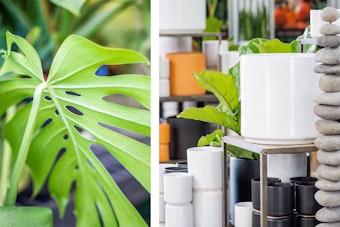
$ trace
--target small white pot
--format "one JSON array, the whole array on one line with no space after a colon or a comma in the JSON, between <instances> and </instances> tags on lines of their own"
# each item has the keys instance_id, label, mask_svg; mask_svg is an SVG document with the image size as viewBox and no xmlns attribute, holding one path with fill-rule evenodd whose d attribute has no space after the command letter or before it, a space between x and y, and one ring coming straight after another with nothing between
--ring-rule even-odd
<instances>
[{"instance_id":1,"label":"small white pot","mask_svg":"<svg viewBox=\"0 0 340 227\"><path fill-rule=\"evenodd\" d=\"M220 52L221 58L221 72L228 74L229 69L233 67L239 60L239 52L237 51L229 51L225 52Z\"/></svg>"},{"instance_id":2,"label":"small white pot","mask_svg":"<svg viewBox=\"0 0 340 227\"><path fill-rule=\"evenodd\" d=\"M319 88L319 79L321 75L314 73L313 69L317 64L314 60L314 54L290 53L281 53L279 54L250 54L241 56L240 76L241 102L241 133L247 141L264 144L301 144L312 143L319 134L316 130L314 125L317 118L313 111L314 103L314 99L321 91Z\"/></svg>"},{"instance_id":3,"label":"small white pot","mask_svg":"<svg viewBox=\"0 0 340 227\"><path fill-rule=\"evenodd\" d=\"M201 32L205 30L206 26L206 0L159 0L159 28L160 32L176 32L180 33L185 32Z\"/></svg>"}]
</instances>

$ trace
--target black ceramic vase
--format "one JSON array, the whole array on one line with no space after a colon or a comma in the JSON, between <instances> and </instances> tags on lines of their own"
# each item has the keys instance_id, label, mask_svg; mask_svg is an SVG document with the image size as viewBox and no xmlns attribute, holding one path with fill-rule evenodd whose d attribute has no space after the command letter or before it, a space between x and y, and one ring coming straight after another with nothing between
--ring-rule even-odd
<instances>
[{"instance_id":1,"label":"black ceramic vase","mask_svg":"<svg viewBox=\"0 0 340 227\"><path fill-rule=\"evenodd\" d=\"M239 202L251 201L251 179L259 178L260 174L260 164L259 160L253 160L230 157L230 201L231 221L234 225L234 205Z\"/></svg>"}]
</instances>

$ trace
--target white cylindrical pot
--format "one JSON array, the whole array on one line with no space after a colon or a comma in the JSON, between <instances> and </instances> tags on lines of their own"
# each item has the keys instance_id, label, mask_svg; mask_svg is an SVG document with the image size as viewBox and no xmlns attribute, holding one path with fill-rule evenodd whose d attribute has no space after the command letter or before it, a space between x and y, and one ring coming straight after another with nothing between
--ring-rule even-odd
<instances>
[{"instance_id":1,"label":"white cylindrical pot","mask_svg":"<svg viewBox=\"0 0 340 227\"><path fill-rule=\"evenodd\" d=\"M192 203L186 203L188 204L176 205L166 204L165 213L165 226L168 227L193 227L193 207Z\"/></svg>"},{"instance_id":2,"label":"white cylindrical pot","mask_svg":"<svg viewBox=\"0 0 340 227\"><path fill-rule=\"evenodd\" d=\"M160 32L179 32L177 33L186 32L201 32L205 30L206 26L206 0L159 0L159 28Z\"/></svg>"},{"instance_id":3,"label":"white cylindrical pot","mask_svg":"<svg viewBox=\"0 0 340 227\"><path fill-rule=\"evenodd\" d=\"M179 204L190 203L192 200L192 175L188 173L182 172L175 172L171 173L168 173L164 175L164 200L166 203L173 204Z\"/></svg>"},{"instance_id":4,"label":"white cylindrical pot","mask_svg":"<svg viewBox=\"0 0 340 227\"><path fill-rule=\"evenodd\" d=\"M222 218L223 220L222 213L222 190L216 191L198 191L200 192L194 191L193 194L193 198L194 220L194 227L205 227L209 226L214 227L222 227Z\"/></svg>"},{"instance_id":5,"label":"white cylindrical pot","mask_svg":"<svg viewBox=\"0 0 340 227\"><path fill-rule=\"evenodd\" d=\"M159 59L159 78L162 79L169 79L170 73L170 64L169 59L161 57Z\"/></svg>"},{"instance_id":6,"label":"white cylindrical pot","mask_svg":"<svg viewBox=\"0 0 340 227\"><path fill-rule=\"evenodd\" d=\"M290 182L290 178L307 176L307 155L304 153L301 153L297 154L272 154L268 155L267 164L268 162L268 168L267 166L268 177L275 177L279 178L283 182Z\"/></svg>"},{"instance_id":7,"label":"white cylindrical pot","mask_svg":"<svg viewBox=\"0 0 340 227\"><path fill-rule=\"evenodd\" d=\"M159 37L159 54L162 58L163 56L169 53L188 52L192 52L192 37L188 36L175 37L171 36L163 36Z\"/></svg>"},{"instance_id":8,"label":"white cylindrical pot","mask_svg":"<svg viewBox=\"0 0 340 227\"><path fill-rule=\"evenodd\" d=\"M164 194L159 194L159 221L160 223L164 223L165 221L165 207Z\"/></svg>"},{"instance_id":9,"label":"white cylindrical pot","mask_svg":"<svg viewBox=\"0 0 340 227\"><path fill-rule=\"evenodd\" d=\"M159 97L169 97L170 95L170 80L168 79L159 79Z\"/></svg>"},{"instance_id":10,"label":"white cylindrical pot","mask_svg":"<svg viewBox=\"0 0 340 227\"><path fill-rule=\"evenodd\" d=\"M206 40L202 42L202 51L205 53L206 57L206 63L207 69L217 71L219 68L220 63L219 62L219 54L220 52L224 52L224 53L228 51L228 41L224 40L218 41L220 40Z\"/></svg>"},{"instance_id":11,"label":"white cylindrical pot","mask_svg":"<svg viewBox=\"0 0 340 227\"><path fill-rule=\"evenodd\" d=\"M174 167L177 165L170 163L162 163L164 164L159 164L159 193L164 193L164 176L165 168L168 167Z\"/></svg>"},{"instance_id":12,"label":"white cylindrical pot","mask_svg":"<svg viewBox=\"0 0 340 227\"><path fill-rule=\"evenodd\" d=\"M318 118L314 113L313 110L315 104L313 100L321 91L319 87L319 79L321 75L314 72L313 69L317 64L314 59L314 54L296 53L282 53L278 54L249 54L241 56L240 74L241 104L241 134L247 141L264 144L303 144L312 143L319 134L316 130L314 125Z\"/></svg>"},{"instance_id":13,"label":"white cylindrical pot","mask_svg":"<svg viewBox=\"0 0 340 227\"><path fill-rule=\"evenodd\" d=\"M234 207L235 223L235 227L251 227L252 225L252 212L253 210L252 203L251 201L249 202L240 202L235 204Z\"/></svg>"},{"instance_id":14,"label":"white cylindrical pot","mask_svg":"<svg viewBox=\"0 0 340 227\"><path fill-rule=\"evenodd\" d=\"M239 52L237 51L228 51L226 52L222 52L220 53L221 57L221 72L228 74L229 69L235 65L239 60Z\"/></svg>"},{"instance_id":15,"label":"white cylindrical pot","mask_svg":"<svg viewBox=\"0 0 340 227\"><path fill-rule=\"evenodd\" d=\"M192 174L193 184L194 189L222 189L222 147L213 147L207 146L205 147L193 147L188 149L187 151L188 173Z\"/></svg>"},{"instance_id":16,"label":"white cylindrical pot","mask_svg":"<svg viewBox=\"0 0 340 227\"><path fill-rule=\"evenodd\" d=\"M176 116L179 112L178 102L174 101L171 101L167 102L163 102L162 105L163 109L162 107L162 114L163 118L166 118Z\"/></svg>"}]
</instances>

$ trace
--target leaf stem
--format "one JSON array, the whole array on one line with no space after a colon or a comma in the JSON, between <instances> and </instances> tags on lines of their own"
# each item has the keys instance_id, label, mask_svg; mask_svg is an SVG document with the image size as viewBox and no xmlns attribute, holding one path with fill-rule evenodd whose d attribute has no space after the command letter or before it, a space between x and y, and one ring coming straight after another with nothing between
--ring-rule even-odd
<instances>
[{"instance_id":1,"label":"leaf stem","mask_svg":"<svg viewBox=\"0 0 340 227\"><path fill-rule=\"evenodd\" d=\"M7 191L6 199L5 204L7 206L11 206L15 205L20 178L22 174L25 164L33 134L37 118L42 92L47 84L43 83L36 88L34 93L32 106L27 123L22 141L19 150L17 159L15 163L12 175L10 181L10 185Z\"/></svg>"},{"instance_id":2,"label":"leaf stem","mask_svg":"<svg viewBox=\"0 0 340 227\"><path fill-rule=\"evenodd\" d=\"M4 139L2 155L1 171L0 180L0 205L1 207L4 203L6 195L6 191L9 184L10 174L11 153L11 149L7 140ZM5 123L9 122L9 120L14 116L16 109L15 105L14 107L9 108L6 114L6 116Z\"/></svg>"}]
</instances>

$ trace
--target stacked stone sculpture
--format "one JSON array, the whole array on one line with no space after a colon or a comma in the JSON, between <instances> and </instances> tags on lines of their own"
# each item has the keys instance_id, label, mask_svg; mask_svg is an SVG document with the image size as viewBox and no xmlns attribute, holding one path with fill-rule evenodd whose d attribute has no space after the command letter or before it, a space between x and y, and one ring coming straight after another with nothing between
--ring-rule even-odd
<instances>
[{"instance_id":1,"label":"stacked stone sculpture","mask_svg":"<svg viewBox=\"0 0 340 227\"><path fill-rule=\"evenodd\" d=\"M317 154L317 158L320 165L316 171L318 178L315 186L320 190L315 193L315 200L323 207L316 214L316 219L321 222L317 227L340 227L340 35L340 26L333 23L340 17L340 13L335 9L331 7L325 7L321 13L321 19L328 23L321 27L319 31L323 36L317 37L317 45L323 48L318 51L315 56L315 60L321 63L313 69L317 73L323 74L320 78L319 85L323 93L319 94L315 99L316 105L313 112L322 119L316 122L315 128L323 135L315 139L315 144L318 149Z\"/></svg>"}]
</instances>

